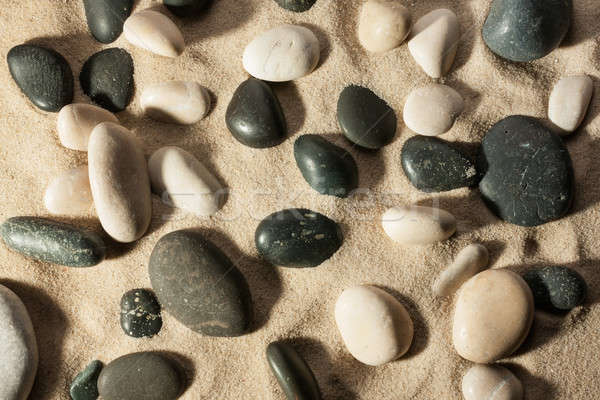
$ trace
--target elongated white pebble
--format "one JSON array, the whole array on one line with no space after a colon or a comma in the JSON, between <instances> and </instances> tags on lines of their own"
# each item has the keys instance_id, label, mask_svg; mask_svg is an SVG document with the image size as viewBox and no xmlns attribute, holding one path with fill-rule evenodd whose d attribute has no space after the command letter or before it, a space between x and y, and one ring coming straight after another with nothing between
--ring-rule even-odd
<instances>
[{"instance_id":1,"label":"elongated white pebble","mask_svg":"<svg viewBox=\"0 0 600 400\"><path fill-rule=\"evenodd\" d=\"M44 204L46 208L51 214L62 215L78 215L87 213L92 209L93 201L89 180L88 165L82 166L70 169L53 179L47 188L44 197Z\"/></svg>"},{"instance_id":2,"label":"elongated white pebble","mask_svg":"<svg viewBox=\"0 0 600 400\"><path fill-rule=\"evenodd\" d=\"M442 209L420 206L411 206L405 207L394 207L387 210L382 217L382 226L387 235L393 240L400 243L411 245L421 245L430 244L444 240L450 237L456 230L456 220L454 216L448 212Z\"/></svg>"},{"instance_id":3,"label":"elongated white pebble","mask_svg":"<svg viewBox=\"0 0 600 400\"><path fill-rule=\"evenodd\" d=\"M175 23L165 15L159 12L151 10L144 10L133 14L124 23L123 31L126 39L133 45L165 57L176 57L183 53L185 46L183 35Z\"/></svg>"},{"instance_id":4,"label":"elongated white pebble","mask_svg":"<svg viewBox=\"0 0 600 400\"><path fill-rule=\"evenodd\" d=\"M65 106L61 109L58 115L57 122L57 129L59 140L64 147L75 150L83 151L87 151L89 137L95 126L103 122L112 122L117 123L119 122L115 115L103 108L94 105L82 103L76 103Z\"/></svg>"},{"instance_id":5,"label":"elongated white pebble","mask_svg":"<svg viewBox=\"0 0 600 400\"><path fill-rule=\"evenodd\" d=\"M211 100L207 89L196 82L188 81L170 81L153 85L144 89L141 98L141 105L145 114L154 119L163 122L187 125L196 123L206 116L210 108Z\"/></svg>"},{"instance_id":6,"label":"elongated white pebble","mask_svg":"<svg viewBox=\"0 0 600 400\"><path fill-rule=\"evenodd\" d=\"M483 246L479 244L471 244L460 251L451 265L441 273L433 285L433 291L436 296L441 297L449 296L453 293L465 282L480 271L488 264L489 256L488 250Z\"/></svg>"},{"instance_id":7,"label":"elongated white pebble","mask_svg":"<svg viewBox=\"0 0 600 400\"><path fill-rule=\"evenodd\" d=\"M567 134L573 132L578 128L585 117L593 94L593 83L590 77L586 75L573 76L563 77L554 87L550 96L548 112L549 119L557 126L563 130L562 134Z\"/></svg>"}]
</instances>

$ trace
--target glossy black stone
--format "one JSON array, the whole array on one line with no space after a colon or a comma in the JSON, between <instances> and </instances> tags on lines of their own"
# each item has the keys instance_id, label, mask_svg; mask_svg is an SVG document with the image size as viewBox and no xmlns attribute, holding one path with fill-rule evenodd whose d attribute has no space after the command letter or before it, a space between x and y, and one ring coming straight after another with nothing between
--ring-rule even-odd
<instances>
[{"instance_id":1,"label":"glossy black stone","mask_svg":"<svg viewBox=\"0 0 600 400\"><path fill-rule=\"evenodd\" d=\"M122 33L125 20L130 16L133 6L134 0L83 0L88 27L95 39L102 43L108 44L116 40Z\"/></svg>"},{"instance_id":2,"label":"glossy black stone","mask_svg":"<svg viewBox=\"0 0 600 400\"><path fill-rule=\"evenodd\" d=\"M124 110L130 102L133 95L134 87L134 80L133 75L134 71L133 60L128 52L119 48L110 48L101 51L91 56L83 65L79 78L83 92L93 100L98 105L112 112L118 112Z\"/></svg>"},{"instance_id":3,"label":"glossy black stone","mask_svg":"<svg viewBox=\"0 0 600 400\"><path fill-rule=\"evenodd\" d=\"M297 12L303 12L309 10L316 2L316 0L275 0L276 3L281 7L290 11Z\"/></svg>"},{"instance_id":4,"label":"glossy black stone","mask_svg":"<svg viewBox=\"0 0 600 400\"><path fill-rule=\"evenodd\" d=\"M268 345L266 352L268 362L273 373L284 392L288 400L320 400L321 396L319 388L313 372L305 361L291 345L279 342L273 342Z\"/></svg>"},{"instance_id":5,"label":"glossy black stone","mask_svg":"<svg viewBox=\"0 0 600 400\"><path fill-rule=\"evenodd\" d=\"M71 103L73 99L73 73L68 63L63 56L54 50L39 46L26 44L13 47L7 54L7 64L12 77L21 90L30 100L36 106L42 110L52 112L58 112L62 107Z\"/></svg>"},{"instance_id":6,"label":"glossy black stone","mask_svg":"<svg viewBox=\"0 0 600 400\"><path fill-rule=\"evenodd\" d=\"M70 387L70 395L72 400L96 400L99 395L97 385L98 378L103 367L102 363L98 360L94 360L82 371L75 377Z\"/></svg>"},{"instance_id":7,"label":"glossy black stone","mask_svg":"<svg viewBox=\"0 0 600 400\"><path fill-rule=\"evenodd\" d=\"M490 209L505 221L522 226L536 226L562 217L570 210L574 193L574 183L573 170L570 156L560 137L550 131L534 118L525 116L510 116L500 121L490 129L484 138L478 164L478 170L484 175L479 184L480 191L484 200Z\"/></svg>"},{"instance_id":8,"label":"glossy black stone","mask_svg":"<svg viewBox=\"0 0 600 400\"><path fill-rule=\"evenodd\" d=\"M162 326L162 318L160 312L160 306L156 298L152 292L144 289L135 289L127 292L123 295L120 304L121 308L120 321L122 329L127 335L138 338L143 337L151 337L157 334L160 330Z\"/></svg>"},{"instance_id":9,"label":"glossy black stone","mask_svg":"<svg viewBox=\"0 0 600 400\"><path fill-rule=\"evenodd\" d=\"M189 17L197 15L200 12L204 10L211 4L212 0L163 0L163 4L174 14L180 17Z\"/></svg>"},{"instance_id":10,"label":"glossy black stone","mask_svg":"<svg viewBox=\"0 0 600 400\"><path fill-rule=\"evenodd\" d=\"M531 289L534 296L535 306L553 312L563 312L568 311L583 303L587 289L586 283L582 276L572 269L560 266L553 266L549 267L543 267L533 268L525 272L524 279Z\"/></svg>"}]
</instances>

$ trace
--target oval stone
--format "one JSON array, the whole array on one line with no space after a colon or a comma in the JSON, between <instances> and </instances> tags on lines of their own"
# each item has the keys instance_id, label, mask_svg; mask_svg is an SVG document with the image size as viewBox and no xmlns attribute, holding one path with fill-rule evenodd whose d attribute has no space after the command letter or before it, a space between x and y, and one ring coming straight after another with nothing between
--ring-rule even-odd
<instances>
[{"instance_id":1,"label":"oval stone","mask_svg":"<svg viewBox=\"0 0 600 400\"><path fill-rule=\"evenodd\" d=\"M89 181L88 166L84 165L66 171L52 180L46 190L44 197L44 204L46 208L51 214L64 215L79 215L89 213L93 205L93 200Z\"/></svg>"},{"instance_id":2,"label":"oval stone","mask_svg":"<svg viewBox=\"0 0 600 400\"><path fill-rule=\"evenodd\" d=\"M307 209L287 209L272 214L265 218L258 226L255 233L255 243L259 254L270 263L278 266L299 268L316 267L331 257L339 248L343 241L341 229L336 222L321 214Z\"/></svg>"},{"instance_id":3,"label":"oval stone","mask_svg":"<svg viewBox=\"0 0 600 400\"><path fill-rule=\"evenodd\" d=\"M211 4L211 0L163 0L163 3L171 12L179 17L191 17L196 16L200 12L206 9Z\"/></svg>"},{"instance_id":4,"label":"oval stone","mask_svg":"<svg viewBox=\"0 0 600 400\"><path fill-rule=\"evenodd\" d=\"M70 395L72 400L96 400L99 396L97 384L98 378L103 367L102 363L98 360L94 360L82 371L75 377L70 387Z\"/></svg>"},{"instance_id":5,"label":"oval stone","mask_svg":"<svg viewBox=\"0 0 600 400\"><path fill-rule=\"evenodd\" d=\"M149 10L143 10L132 15L125 21L123 30L126 39L133 45L162 56L174 58L182 54L185 48L185 44L183 36L180 30L175 23L165 15L157 11Z\"/></svg>"},{"instance_id":6,"label":"oval stone","mask_svg":"<svg viewBox=\"0 0 600 400\"><path fill-rule=\"evenodd\" d=\"M460 94L450 87L445 85L437 84L431 84L427 86L413 90L408 97L405 104L403 114L404 121L407 127L418 134L428 136L436 136L448 132L464 109L464 102Z\"/></svg>"},{"instance_id":7,"label":"oval stone","mask_svg":"<svg viewBox=\"0 0 600 400\"><path fill-rule=\"evenodd\" d=\"M522 400L523 396L523 390L521 382L507 369L498 365L473 365L464 376L462 382L462 392L465 400L479 400L483 399L494 400Z\"/></svg>"},{"instance_id":8,"label":"oval stone","mask_svg":"<svg viewBox=\"0 0 600 400\"><path fill-rule=\"evenodd\" d=\"M95 39L102 43L108 44L116 40L122 34L124 21L128 18L132 11L134 0L83 0L88 28Z\"/></svg>"},{"instance_id":9,"label":"oval stone","mask_svg":"<svg viewBox=\"0 0 600 400\"><path fill-rule=\"evenodd\" d=\"M309 10L316 2L316 0L275 0L276 3L281 7L287 10L295 12L304 12Z\"/></svg>"},{"instance_id":10,"label":"oval stone","mask_svg":"<svg viewBox=\"0 0 600 400\"><path fill-rule=\"evenodd\" d=\"M436 243L447 239L455 233L456 229L456 220L454 216L448 212L442 209L420 206L400 206L388 209L382 216L382 226L387 235L393 240L400 243L410 245L424 245Z\"/></svg>"},{"instance_id":11,"label":"oval stone","mask_svg":"<svg viewBox=\"0 0 600 400\"><path fill-rule=\"evenodd\" d=\"M110 122L119 123L118 119L110 112L102 108L90 104L78 103L65 106L61 109L58 115L57 124L57 129L59 140L64 147L75 150L87 151L89 137L94 127L102 122Z\"/></svg>"},{"instance_id":12,"label":"oval stone","mask_svg":"<svg viewBox=\"0 0 600 400\"><path fill-rule=\"evenodd\" d=\"M268 363L280 386L284 392L288 400L320 400L321 396L317 382L311 369L305 361L292 346L285 343L277 342L273 342L268 345L266 352Z\"/></svg>"},{"instance_id":13,"label":"oval stone","mask_svg":"<svg viewBox=\"0 0 600 400\"><path fill-rule=\"evenodd\" d=\"M458 290L463 283L482 270L488 264L489 258L488 250L483 246L479 244L471 244L460 251L450 266L440 274L438 278L433 285L433 291L436 296L441 297L449 296Z\"/></svg>"},{"instance_id":14,"label":"oval stone","mask_svg":"<svg viewBox=\"0 0 600 400\"><path fill-rule=\"evenodd\" d=\"M558 266L533 268L526 271L523 277L532 291L536 307L552 312L560 313L569 311L574 308L582 304L586 296L587 286L585 281L581 275L574 270L566 267Z\"/></svg>"},{"instance_id":15,"label":"oval stone","mask_svg":"<svg viewBox=\"0 0 600 400\"><path fill-rule=\"evenodd\" d=\"M548 114L549 119L566 134L574 131L578 128L584 119L591 101L594 89L593 82L589 76L585 75L563 77L554 87L549 100Z\"/></svg>"},{"instance_id":16,"label":"oval stone","mask_svg":"<svg viewBox=\"0 0 600 400\"><path fill-rule=\"evenodd\" d=\"M366 50L373 52L385 52L400 46L409 34L411 27L411 15L408 9L396 1L388 0L371 0L363 4L360 16L358 28L358 37L361 44Z\"/></svg>"},{"instance_id":17,"label":"oval stone","mask_svg":"<svg viewBox=\"0 0 600 400\"><path fill-rule=\"evenodd\" d=\"M144 89L140 100L143 111L149 117L162 122L186 125L193 124L204 118L209 112L211 105L210 95L207 89L196 82L186 81L172 81L163 83L152 85Z\"/></svg>"},{"instance_id":18,"label":"oval stone","mask_svg":"<svg viewBox=\"0 0 600 400\"><path fill-rule=\"evenodd\" d=\"M127 335L138 338L143 337L151 337L157 334L160 330L162 326L162 318L160 314L160 306L156 298L152 292L144 289L134 289L123 294L120 304L121 308L120 323L123 330Z\"/></svg>"}]
</instances>

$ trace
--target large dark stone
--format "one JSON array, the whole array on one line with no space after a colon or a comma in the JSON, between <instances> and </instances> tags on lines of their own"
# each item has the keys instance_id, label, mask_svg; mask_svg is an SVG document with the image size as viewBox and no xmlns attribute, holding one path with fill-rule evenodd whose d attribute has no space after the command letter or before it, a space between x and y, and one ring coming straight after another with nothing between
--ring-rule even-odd
<instances>
[{"instance_id":1,"label":"large dark stone","mask_svg":"<svg viewBox=\"0 0 600 400\"><path fill-rule=\"evenodd\" d=\"M290 11L297 12L304 12L310 9L316 2L316 0L275 0L277 4L281 7Z\"/></svg>"},{"instance_id":2,"label":"large dark stone","mask_svg":"<svg viewBox=\"0 0 600 400\"><path fill-rule=\"evenodd\" d=\"M97 386L97 382L103 366L101 362L97 360L94 360L82 371L75 377L70 387L70 395L72 400L96 400L99 395Z\"/></svg>"},{"instance_id":3,"label":"large dark stone","mask_svg":"<svg viewBox=\"0 0 600 400\"><path fill-rule=\"evenodd\" d=\"M277 342L273 342L268 345L266 353L269 364L271 369L288 400L320 400L321 396L317 382L311 369L305 361L292 346L285 343Z\"/></svg>"},{"instance_id":4,"label":"large dark stone","mask_svg":"<svg viewBox=\"0 0 600 400\"><path fill-rule=\"evenodd\" d=\"M163 4L174 14L180 17L191 17L196 15L200 12L206 9L211 4L212 0L163 0Z\"/></svg>"},{"instance_id":5,"label":"large dark stone","mask_svg":"<svg viewBox=\"0 0 600 400\"><path fill-rule=\"evenodd\" d=\"M143 337L151 337L157 334L160 330L162 326L162 318L160 314L160 306L155 296L151 291L143 289L135 289L127 292L122 296L121 305L120 323L123 330L127 335L138 338Z\"/></svg>"},{"instance_id":6,"label":"large dark stone","mask_svg":"<svg viewBox=\"0 0 600 400\"><path fill-rule=\"evenodd\" d=\"M577 306L582 304L585 298L587 287L586 283L582 276L572 269L560 266L545 267L533 268L525 272L524 279L532 290L536 306L551 312L563 312L568 311Z\"/></svg>"},{"instance_id":7,"label":"large dark stone","mask_svg":"<svg viewBox=\"0 0 600 400\"><path fill-rule=\"evenodd\" d=\"M100 42L108 44L116 40L122 33L125 20L130 16L133 6L134 0L83 0L88 27L94 38Z\"/></svg>"}]
</instances>

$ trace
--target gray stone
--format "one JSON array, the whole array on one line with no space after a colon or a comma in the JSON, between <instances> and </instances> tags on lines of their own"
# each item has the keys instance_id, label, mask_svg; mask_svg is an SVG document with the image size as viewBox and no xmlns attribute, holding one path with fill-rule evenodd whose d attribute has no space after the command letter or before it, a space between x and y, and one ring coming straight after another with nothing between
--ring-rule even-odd
<instances>
[{"instance_id":1,"label":"gray stone","mask_svg":"<svg viewBox=\"0 0 600 400\"><path fill-rule=\"evenodd\" d=\"M309 10L316 2L316 0L275 0L276 3L281 7L287 10L295 12L304 12Z\"/></svg>"},{"instance_id":2,"label":"gray stone","mask_svg":"<svg viewBox=\"0 0 600 400\"><path fill-rule=\"evenodd\" d=\"M558 266L551 266L547 267L533 268L526 271L523 277L531 289L533 294L536 307L552 312L566 312L582 304L586 296L587 286L583 277L574 270L566 267Z\"/></svg>"}]
</instances>

